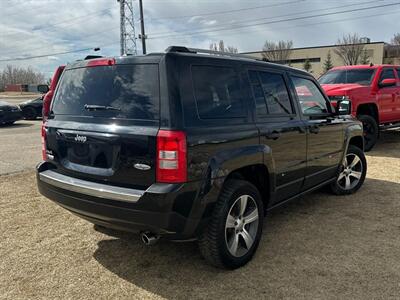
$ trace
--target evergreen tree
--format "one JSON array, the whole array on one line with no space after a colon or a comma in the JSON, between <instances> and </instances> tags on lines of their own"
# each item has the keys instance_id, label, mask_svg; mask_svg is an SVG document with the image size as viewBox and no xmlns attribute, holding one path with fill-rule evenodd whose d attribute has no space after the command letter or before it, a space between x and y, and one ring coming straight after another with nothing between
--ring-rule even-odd
<instances>
[{"instance_id":1,"label":"evergreen tree","mask_svg":"<svg viewBox=\"0 0 400 300\"><path fill-rule=\"evenodd\" d=\"M303 69L308 72L310 72L312 68L312 66L308 58L307 58L304 63L303 65Z\"/></svg>"},{"instance_id":2,"label":"evergreen tree","mask_svg":"<svg viewBox=\"0 0 400 300\"><path fill-rule=\"evenodd\" d=\"M369 60L369 56L366 50L364 50L362 55L361 58L361 64L365 65L370 63Z\"/></svg>"},{"instance_id":3,"label":"evergreen tree","mask_svg":"<svg viewBox=\"0 0 400 300\"><path fill-rule=\"evenodd\" d=\"M332 68L333 68L333 65L330 51L329 50L326 58L324 62L324 72L326 72Z\"/></svg>"}]
</instances>

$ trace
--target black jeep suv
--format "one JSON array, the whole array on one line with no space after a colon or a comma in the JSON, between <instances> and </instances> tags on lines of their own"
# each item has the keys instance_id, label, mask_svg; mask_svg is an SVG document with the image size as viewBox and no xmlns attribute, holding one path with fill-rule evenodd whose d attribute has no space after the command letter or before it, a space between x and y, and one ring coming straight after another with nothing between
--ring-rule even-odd
<instances>
[{"instance_id":1,"label":"black jeep suv","mask_svg":"<svg viewBox=\"0 0 400 300\"><path fill-rule=\"evenodd\" d=\"M264 216L267 211L298 196L329 184L335 194L350 194L358 190L364 181L367 167L363 151L363 133L361 123L346 115L348 105L339 103L334 109L315 79L304 71L253 59L206 51L171 46L165 53L79 61L67 66L58 85L49 117L42 129L43 149L43 161L37 168L37 179L40 192L71 212L100 226L141 233L144 243L152 243L160 237L172 240L198 240L201 252L208 261L217 266L235 268L246 264L255 252L261 237Z\"/></svg>"}]
</instances>

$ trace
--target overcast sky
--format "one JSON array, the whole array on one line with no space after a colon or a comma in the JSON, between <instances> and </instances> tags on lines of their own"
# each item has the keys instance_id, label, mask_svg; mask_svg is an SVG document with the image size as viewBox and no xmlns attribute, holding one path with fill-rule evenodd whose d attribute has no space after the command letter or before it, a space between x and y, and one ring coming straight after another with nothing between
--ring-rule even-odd
<instances>
[{"instance_id":1,"label":"overcast sky","mask_svg":"<svg viewBox=\"0 0 400 300\"><path fill-rule=\"evenodd\" d=\"M237 47L242 52L261 50L265 40L293 40L295 47L302 47L332 44L342 35L355 32L374 41L389 41L396 31L399 32L400 0L280 0L266 0L262 1L246 0L198 0L194 1L174 0L143 0L144 6L148 52L162 51L170 45L179 45L208 48L210 43L223 39L225 44ZM82 49L101 47L100 55L119 55L119 5L116 0L0 0L0 70L7 64L30 66L45 73L46 77L50 77L56 66L95 53L89 50L68 54L55 54ZM39 55L52 54L47 57L21 61L3 61L9 59ZM138 0L134 0L136 11L136 30L139 34ZM142 51L138 40L138 53Z\"/></svg>"}]
</instances>

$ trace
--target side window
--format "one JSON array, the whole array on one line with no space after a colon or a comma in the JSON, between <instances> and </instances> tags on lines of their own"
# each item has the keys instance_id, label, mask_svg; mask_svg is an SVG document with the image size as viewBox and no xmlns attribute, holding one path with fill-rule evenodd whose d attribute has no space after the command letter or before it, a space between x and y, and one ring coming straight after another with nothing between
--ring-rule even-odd
<instances>
[{"instance_id":1,"label":"side window","mask_svg":"<svg viewBox=\"0 0 400 300\"><path fill-rule=\"evenodd\" d=\"M292 114L293 110L290 99L283 76L280 74L270 72L258 71L249 71L249 76L252 86L256 104L257 115L273 115Z\"/></svg>"},{"instance_id":2,"label":"side window","mask_svg":"<svg viewBox=\"0 0 400 300\"><path fill-rule=\"evenodd\" d=\"M267 109L264 94L264 92L261 86L257 71L249 71L249 76L253 91L256 107L256 111L257 115L267 115Z\"/></svg>"},{"instance_id":3,"label":"side window","mask_svg":"<svg viewBox=\"0 0 400 300\"><path fill-rule=\"evenodd\" d=\"M243 103L242 94L241 94L239 77L234 69L229 67L209 66L192 66L192 73L195 97L199 116L202 119L216 119L238 117L244 117L246 114Z\"/></svg>"},{"instance_id":4,"label":"side window","mask_svg":"<svg viewBox=\"0 0 400 300\"><path fill-rule=\"evenodd\" d=\"M267 109L269 114L292 114L293 112L289 96L283 76L279 74L264 72L259 72L260 78L266 101L267 105Z\"/></svg>"},{"instance_id":5,"label":"side window","mask_svg":"<svg viewBox=\"0 0 400 300\"><path fill-rule=\"evenodd\" d=\"M400 81L400 69L396 69L397 73L397 76Z\"/></svg>"},{"instance_id":6,"label":"side window","mask_svg":"<svg viewBox=\"0 0 400 300\"><path fill-rule=\"evenodd\" d=\"M389 68L384 68L386 69L383 69L382 73L381 73L379 82L380 82L385 79L394 79L396 78L394 73L393 69Z\"/></svg>"},{"instance_id":7,"label":"side window","mask_svg":"<svg viewBox=\"0 0 400 300\"><path fill-rule=\"evenodd\" d=\"M292 80L295 87L296 93L298 97L303 114L306 115L323 114L329 112L327 105L327 101L314 82L311 80L299 77L291 76Z\"/></svg>"}]
</instances>

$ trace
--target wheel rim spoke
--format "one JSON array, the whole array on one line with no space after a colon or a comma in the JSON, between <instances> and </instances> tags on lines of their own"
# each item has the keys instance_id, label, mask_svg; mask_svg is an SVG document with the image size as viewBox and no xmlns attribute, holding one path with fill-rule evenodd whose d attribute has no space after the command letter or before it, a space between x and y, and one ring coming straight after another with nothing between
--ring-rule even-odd
<instances>
[{"instance_id":1,"label":"wheel rim spoke","mask_svg":"<svg viewBox=\"0 0 400 300\"><path fill-rule=\"evenodd\" d=\"M250 248L252 245L254 241L254 240L250 234L246 229L243 229L243 230L240 234L245 242L247 249L251 249Z\"/></svg>"},{"instance_id":2,"label":"wheel rim spoke","mask_svg":"<svg viewBox=\"0 0 400 300\"><path fill-rule=\"evenodd\" d=\"M228 246L230 250L231 253L236 254L238 249L239 239L239 235L235 233L236 234L233 234Z\"/></svg>"},{"instance_id":3,"label":"wheel rim spoke","mask_svg":"<svg viewBox=\"0 0 400 300\"><path fill-rule=\"evenodd\" d=\"M243 216L247 206L248 196L246 195L242 196L241 195L239 203L240 205L239 216Z\"/></svg>"},{"instance_id":4,"label":"wheel rim spoke","mask_svg":"<svg viewBox=\"0 0 400 300\"><path fill-rule=\"evenodd\" d=\"M345 188L348 189L349 189L351 185L351 181L349 176L346 176L345 179Z\"/></svg>"},{"instance_id":5,"label":"wheel rim spoke","mask_svg":"<svg viewBox=\"0 0 400 300\"><path fill-rule=\"evenodd\" d=\"M351 171L353 172L348 175L351 176L357 179L360 179L361 177L361 172L353 171Z\"/></svg>"},{"instance_id":6,"label":"wheel rim spoke","mask_svg":"<svg viewBox=\"0 0 400 300\"><path fill-rule=\"evenodd\" d=\"M345 176L345 173L343 172L339 174L337 181L338 181L342 180Z\"/></svg>"},{"instance_id":7,"label":"wheel rim spoke","mask_svg":"<svg viewBox=\"0 0 400 300\"><path fill-rule=\"evenodd\" d=\"M248 214L243 218L245 218L244 221L245 224L249 224L257 220L258 220L258 211L255 207L254 210L253 210Z\"/></svg>"},{"instance_id":8,"label":"wheel rim spoke","mask_svg":"<svg viewBox=\"0 0 400 300\"><path fill-rule=\"evenodd\" d=\"M234 228L235 226L235 219L230 213L227 218L226 224L226 228Z\"/></svg>"},{"instance_id":9,"label":"wheel rim spoke","mask_svg":"<svg viewBox=\"0 0 400 300\"><path fill-rule=\"evenodd\" d=\"M350 163L350 168L354 168L360 161L359 157L358 156L354 156L354 158L351 164Z\"/></svg>"}]
</instances>

